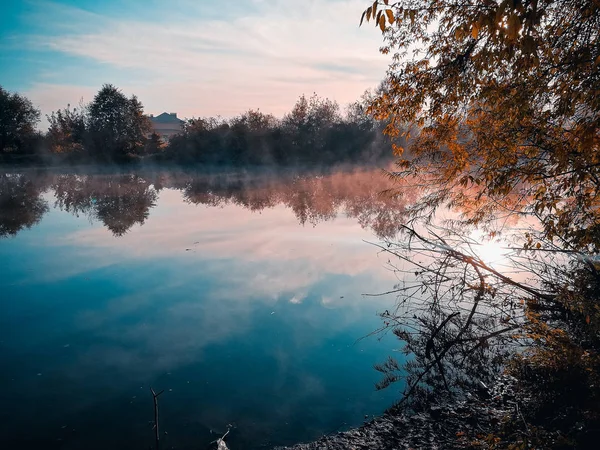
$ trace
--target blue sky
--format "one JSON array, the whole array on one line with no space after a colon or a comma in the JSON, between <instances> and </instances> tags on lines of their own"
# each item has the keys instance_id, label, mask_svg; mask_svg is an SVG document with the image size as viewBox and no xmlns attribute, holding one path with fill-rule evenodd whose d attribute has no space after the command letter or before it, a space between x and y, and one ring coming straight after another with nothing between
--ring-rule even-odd
<instances>
[{"instance_id":1,"label":"blue sky","mask_svg":"<svg viewBox=\"0 0 600 450\"><path fill-rule=\"evenodd\" d=\"M0 84L6 89L26 94L44 114L80 100L89 101L103 83L114 83L127 94L137 94L148 112L176 111L182 117L213 115L231 116L255 107L279 116L288 111L301 94L316 93L336 100L342 105L357 99L364 90L376 86L384 75L389 60L378 52L383 38L373 27L358 28L358 21L366 3L362 0L242 0L227 2L200 0L139 1L127 0L71 0L37 1L1 0L0 5Z\"/></svg>"}]
</instances>

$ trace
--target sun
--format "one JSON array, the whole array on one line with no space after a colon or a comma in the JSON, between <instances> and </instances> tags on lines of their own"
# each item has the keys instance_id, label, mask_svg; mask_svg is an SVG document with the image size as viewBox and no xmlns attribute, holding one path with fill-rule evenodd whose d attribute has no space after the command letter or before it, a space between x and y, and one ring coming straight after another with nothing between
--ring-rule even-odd
<instances>
[{"instance_id":1,"label":"sun","mask_svg":"<svg viewBox=\"0 0 600 450\"><path fill-rule=\"evenodd\" d=\"M478 236L473 236L473 240L477 243L472 246L472 248L475 254L487 264L494 265L507 262L507 257L509 250L501 240L497 239L491 239L478 233Z\"/></svg>"},{"instance_id":2,"label":"sun","mask_svg":"<svg viewBox=\"0 0 600 450\"><path fill-rule=\"evenodd\" d=\"M497 241L487 241L481 243L477 251L482 260L488 264L492 264L500 262L506 260L507 249L503 247L501 243Z\"/></svg>"}]
</instances>

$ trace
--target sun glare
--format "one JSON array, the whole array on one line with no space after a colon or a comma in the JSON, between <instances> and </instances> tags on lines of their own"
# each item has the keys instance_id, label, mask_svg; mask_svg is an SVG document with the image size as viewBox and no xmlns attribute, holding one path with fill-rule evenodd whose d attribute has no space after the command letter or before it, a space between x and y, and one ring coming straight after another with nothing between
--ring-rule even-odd
<instances>
[{"instance_id":1,"label":"sun glare","mask_svg":"<svg viewBox=\"0 0 600 450\"><path fill-rule=\"evenodd\" d=\"M482 243L479 247L478 252L480 257L487 263L491 264L500 262L505 259L507 250L497 241L488 241Z\"/></svg>"},{"instance_id":2,"label":"sun glare","mask_svg":"<svg viewBox=\"0 0 600 450\"><path fill-rule=\"evenodd\" d=\"M477 256L481 258L486 264L495 265L503 263L507 261L507 257L509 250L503 242L497 239L490 239L478 234L474 239L478 243L472 246L473 250Z\"/></svg>"}]
</instances>

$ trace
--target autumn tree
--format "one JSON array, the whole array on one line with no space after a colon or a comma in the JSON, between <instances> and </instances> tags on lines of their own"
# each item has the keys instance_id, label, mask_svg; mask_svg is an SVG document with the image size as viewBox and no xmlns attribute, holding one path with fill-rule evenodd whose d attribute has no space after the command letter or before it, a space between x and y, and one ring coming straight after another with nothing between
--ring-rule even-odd
<instances>
[{"instance_id":1,"label":"autumn tree","mask_svg":"<svg viewBox=\"0 0 600 450\"><path fill-rule=\"evenodd\" d=\"M57 110L46 116L49 123L48 131L46 136L49 144L50 150L55 153L83 152L87 143L88 137L87 129L88 125L88 106L80 102L79 106L72 109L69 104L66 108Z\"/></svg>"},{"instance_id":2,"label":"autumn tree","mask_svg":"<svg viewBox=\"0 0 600 450\"><path fill-rule=\"evenodd\" d=\"M426 379L448 386L447 359L466 362L452 353L465 344L472 355L509 334L530 349L515 360L522 375L539 388L546 379L550 417L559 405L578 411L589 425L599 411L568 393L572 382L585 386L585 398L598 399L598 333L599 316L600 188L600 5L594 0L400 0L395 2L384 0L370 4L360 20L375 23L383 32L382 52L392 57L383 88L373 100L369 111L378 119L387 122L386 133L394 139L406 138L407 145L395 145L399 168L390 176L412 181L423 197L412 206L403 238L381 248L401 258L405 264L419 264L414 271L401 264L397 269L413 273L419 289L404 285L397 288L402 308L384 318L420 359L420 367L411 367L410 391ZM507 220L520 228L510 238L512 268L528 275L527 283L488 264L477 250L482 240L472 241L473 226L484 230L489 237L508 236ZM431 225L433 217L447 206L458 212L441 230ZM379 366L389 383L399 375L393 363ZM405 306L415 297L414 292L420 292L420 314ZM405 334L406 326L414 326L415 333Z\"/></svg>"},{"instance_id":3,"label":"autumn tree","mask_svg":"<svg viewBox=\"0 0 600 450\"><path fill-rule=\"evenodd\" d=\"M465 3L452 0L423 0L373 3L364 13L364 19L373 20L383 29L385 44L381 51L394 54L388 73L386 90L373 101L372 110L376 117L390 121L386 131L394 137L406 131L406 124L417 124L420 128L408 148L412 158L401 160L402 170L413 175L427 176L428 182L445 189L450 185L464 187L477 186L478 196L462 196L459 190L446 189L430 206L435 207L447 202L464 209L473 223L482 222L508 206L533 215L542 222L546 237L563 239L571 248L596 253L600 244L598 187L600 182L599 128L600 114L600 48L597 43L600 30L600 6L594 1L483 0ZM515 198L506 194L517 192L528 201L514 204Z\"/></svg>"}]
</instances>

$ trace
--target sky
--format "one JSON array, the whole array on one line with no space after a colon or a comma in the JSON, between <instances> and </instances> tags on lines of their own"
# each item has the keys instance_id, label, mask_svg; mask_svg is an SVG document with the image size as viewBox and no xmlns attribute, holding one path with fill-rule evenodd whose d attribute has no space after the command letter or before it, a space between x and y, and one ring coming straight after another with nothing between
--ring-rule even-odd
<instances>
[{"instance_id":1,"label":"sky","mask_svg":"<svg viewBox=\"0 0 600 450\"><path fill-rule=\"evenodd\" d=\"M389 59L378 52L383 38L378 30L370 26L358 28L360 16L366 5L365 0L239 0L235 1L195 0L59 0L49 1L27 0L0 0L0 84L5 89L25 94L44 114L82 101L89 102L104 83L113 83L127 95L136 94L144 105L147 113L177 112L179 117L217 116L232 117L251 108L281 116L290 110L300 95L313 93L336 100L342 106L359 98L366 89L374 88L384 76Z\"/></svg>"}]
</instances>

